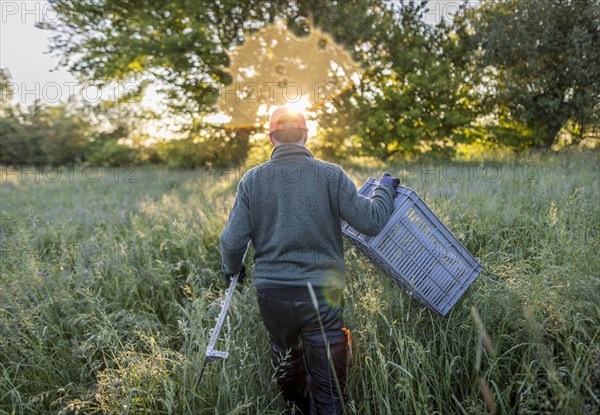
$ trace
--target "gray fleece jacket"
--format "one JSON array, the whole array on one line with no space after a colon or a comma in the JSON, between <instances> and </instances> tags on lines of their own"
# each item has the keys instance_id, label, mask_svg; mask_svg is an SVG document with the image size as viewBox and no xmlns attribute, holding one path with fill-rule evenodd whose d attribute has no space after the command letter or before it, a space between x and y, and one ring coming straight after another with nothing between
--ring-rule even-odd
<instances>
[{"instance_id":1,"label":"gray fleece jacket","mask_svg":"<svg viewBox=\"0 0 600 415\"><path fill-rule=\"evenodd\" d=\"M274 148L269 161L248 171L239 182L236 198L226 226L221 235L221 249L224 275L235 274L241 269L243 256L250 239L254 248L254 259L253 284L258 288L272 288L286 286L305 286L309 282L316 287L344 288L344 266L342 236L340 218L346 221L353 227L366 235L376 235L382 230L392 213L395 191L391 186L381 185L376 188L371 198L359 195L353 182L338 165L315 159L311 152L300 144L282 144Z\"/></svg>"}]
</instances>

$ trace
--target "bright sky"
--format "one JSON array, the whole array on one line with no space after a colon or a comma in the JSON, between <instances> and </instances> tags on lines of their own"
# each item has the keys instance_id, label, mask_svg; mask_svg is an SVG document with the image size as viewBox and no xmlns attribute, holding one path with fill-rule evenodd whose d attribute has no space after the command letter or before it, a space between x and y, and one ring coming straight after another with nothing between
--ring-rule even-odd
<instances>
[{"instance_id":1,"label":"bright sky","mask_svg":"<svg viewBox=\"0 0 600 415\"><path fill-rule=\"evenodd\" d=\"M14 98L18 103L29 104L38 99L49 104L56 103L61 100L66 101L70 94L74 93L77 82L64 68L55 69L59 62L59 57L53 57L47 53L49 45L48 37L50 33L34 27L35 22L45 19L56 19L56 15L51 9L46 1L16 1L0 0L0 67L8 69L16 88ZM90 90L89 97L93 98Z\"/></svg>"}]
</instances>

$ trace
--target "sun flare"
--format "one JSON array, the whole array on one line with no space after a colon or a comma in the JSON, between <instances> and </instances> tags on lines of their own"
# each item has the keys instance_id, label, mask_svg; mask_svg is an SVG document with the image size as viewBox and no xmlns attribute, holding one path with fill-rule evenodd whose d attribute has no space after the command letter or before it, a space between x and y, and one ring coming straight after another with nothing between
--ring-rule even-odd
<instances>
[{"instance_id":1,"label":"sun flare","mask_svg":"<svg viewBox=\"0 0 600 415\"><path fill-rule=\"evenodd\" d=\"M288 108L289 107L294 111L304 113L309 109L312 105L308 97L309 96L304 96L299 99L300 100L289 101L287 104Z\"/></svg>"},{"instance_id":2,"label":"sun flare","mask_svg":"<svg viewBox=\"0 0 600 415\"><path fill-rule=\"evenodd\" d=\"M311 119L311 116L314 117L314 112L310 112L313 105L307 95L302 97L303 98L291 101L284 104L290 107L294 112L301 112L305 117L308 130L308 138L315 136L317 132L318 123L315 119ZM258 112L258 115L267 116L267 121L262 125L267 131L269 126L268 116L279 107L276 105L270 105L267 109L267 105L261 105Z\"/></svg>"},{"instance_id":3,"label":"sun flare","mask_svg":"<svg viewBox=\"0 0 600 415\"><path fill-rule=\"evenodd\" d=\"M291 33L283 24L275 23L257 31L246 39L243 45L229 51L231 63L227 71L231 77L231 82L220 89L219 111L231 118L225 128L245 128L261 125L266 121L274 108L283 105L288 105L294 109L305 113L315 110L342 92L355 85L355 79L361 75L361 68L344 48L337 45L331 37L313 27L307 36L298 37Z\"/></svg>"}]
</instances>

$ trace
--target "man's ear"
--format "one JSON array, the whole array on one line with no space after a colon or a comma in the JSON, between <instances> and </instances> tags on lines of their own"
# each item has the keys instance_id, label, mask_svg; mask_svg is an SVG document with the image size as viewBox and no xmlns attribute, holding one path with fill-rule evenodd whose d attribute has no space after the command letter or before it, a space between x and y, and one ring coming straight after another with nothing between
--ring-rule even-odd
<instances>
[{"instance_id":1,"label":"man's ear","mask_svg":"<svg viewBox=\"0 0 600 415\"><path fill-rule=\"evenodd\" d=\"M304 135L302 142L304 144L306 144L308 137L308 132L306 131L305 130Z\"/></svg>"},{"instance_id":2,"label":"man's ear","mask_svg":"<svg viewBox=\"0 0 600 415\"><path fill-rule=\"evenodd\" d=\"M277 142L274 139L272 135L273 134L269 134L269 139L272 145L275 146L276 146Z\"/></svg>"}]
</instances>

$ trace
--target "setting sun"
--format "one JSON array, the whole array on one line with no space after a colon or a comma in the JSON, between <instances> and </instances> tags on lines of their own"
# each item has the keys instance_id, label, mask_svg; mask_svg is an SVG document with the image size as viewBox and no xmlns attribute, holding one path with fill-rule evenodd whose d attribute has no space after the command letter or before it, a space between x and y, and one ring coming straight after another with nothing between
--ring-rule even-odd
<instances>
[{"instance_id":1,"label":"setting sun","mask_svg":"<svg viewBox=\"0 0 600 415\"><path fill-rule=\"evenodd\" d=\"M306 123L308 130L308 138L315 136L317 132L318 122L314 119L310 119L315 116L314 112L311 112L312 105L310 101L306 95L300 99L294 102L290 102L286 104L289 107L294 111L303 113L306 119ZM279 106L275 105L272 105L267 108L264 104L258 110L258 116L264 115L268 116ZM268 128L268 120L264 124L265 132Z\"/></svg>"},{"instance_id":2,"label":"setting sun","mask_svg":"<svg viewBox=\"0 0 600 415\"><path fill-rule=\"evenodd\" d=\"M295 111L305 113L312 105L309 100L308 96L303 96L301 99L288 102L287 105L288 106Z\"/></svg>"}]
</instances>

